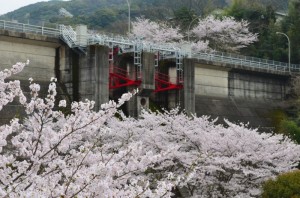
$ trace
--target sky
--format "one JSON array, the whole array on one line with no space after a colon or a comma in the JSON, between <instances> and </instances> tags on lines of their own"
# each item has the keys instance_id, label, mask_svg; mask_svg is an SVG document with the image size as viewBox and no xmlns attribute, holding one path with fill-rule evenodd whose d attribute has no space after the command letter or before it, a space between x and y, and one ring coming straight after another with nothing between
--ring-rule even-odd
<instances>
[{"instance_id":1,"label":"sky","mask_svg":"<svg viewBox=\"0 0 300 198\"><path fill-rule=\"evenodd\" d=\"M49 0L0 0L1 3L2 1L0 8L0 15L4 14L17 9L27 5L36 3L38 2L47 1Z\"/></svg>"}]
</instances>

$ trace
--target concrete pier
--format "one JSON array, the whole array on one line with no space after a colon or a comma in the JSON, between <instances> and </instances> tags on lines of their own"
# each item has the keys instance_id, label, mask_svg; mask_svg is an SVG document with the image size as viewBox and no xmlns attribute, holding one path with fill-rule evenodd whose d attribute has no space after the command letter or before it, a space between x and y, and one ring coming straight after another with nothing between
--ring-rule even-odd
<instances>
[{"instance_id":1,"label":"concrete pier","mask_svg":"<svg viewBox=\"0 0 300 198\"><path fill-rule=\"evenodd\" d=\"M182 101L183 99L183 109L189 114L194 114L195 112L195 68L193 59L189 59L185 58L183 61L184 71L184 81L183 96Z\"/></svg>"},{"instance_id":2,"label":"concrete pier","mask_svg":"<svg viewBox=\"0 0 300 198\"><path fill-rule=\"evenodd\" d=\"M86 50L86 54L81 53L76 55L79 57L78 61L78 93L79 97L78 99L83 101L87 99L95 101L95 110L99 110L101 104L108 102L109 98L109 72L108 51L108 47L96 45L88 46Z\"/></svg>"},{"instance_id":3,"label":"concrete pier","mask_svg":"<svg viewBox=\"0 0 300 198\"><path fill-rule=\"evenodd\" d=\"M128 114L133 117L137 117L139 116L142 109L149 109L149 98L152 92L154 91L155 87L155 82L154 78L155 73L154 60L154 54L147 52L143 52L142 55L142 61L141 78L142 82L139 88L139 93L131 99L132 100L127 103Z\"/></svg>"}]
</instances>

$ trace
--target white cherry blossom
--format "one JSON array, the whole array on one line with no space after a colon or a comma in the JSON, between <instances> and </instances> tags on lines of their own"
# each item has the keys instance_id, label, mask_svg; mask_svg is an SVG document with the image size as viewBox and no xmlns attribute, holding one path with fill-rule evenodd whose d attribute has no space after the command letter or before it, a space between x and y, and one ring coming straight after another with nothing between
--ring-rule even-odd
<instances>
[{"instance_id":1,"label":"white cherry blossom","mask_svg":"<svg viewBox=\"0 0 300 198\"><path fill-rule=\"evenodd\" d=\"M182 113L177 109L163 113L143 111L139 119L124 116L124 114L117 109L131 98L133 93L124 94L117 103L113 101L101 105L101 109L97 112L93 110L95 102L87 100L83 102L72 102L69 114L65 114L59 110L66 108L66 101L60 101L61 108L55 108L56 84L52 81L49 85L47 98L40 98L38 93L41 86L30 83L31 98L21 100L27 114L24 120L14 119L7 125L0 126L0 197L7 197L142 197L171 197L173 189L177 188L188 197L256 197L260 195L260 186L262 182L281 173L289 171L295 168L300 159L300 146L283 136L263 133L259 133L254 129L249 129L245 126L227 122L227 127L217 125L207 117L190 117ZM23 64L18 64L12 70L8 69L0 72L0 102L1 108L9 103L16 97L25 97L18 81L5 81L13 72L22 70Z\"/></svg>"}]
</instances>

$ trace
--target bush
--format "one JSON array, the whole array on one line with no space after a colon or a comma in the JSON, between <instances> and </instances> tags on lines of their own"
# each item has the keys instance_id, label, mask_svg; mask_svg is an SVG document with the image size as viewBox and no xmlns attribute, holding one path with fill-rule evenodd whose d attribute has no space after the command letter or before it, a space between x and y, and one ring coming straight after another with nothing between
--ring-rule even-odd
<instances>
[{"instance_id":1,"label":"bush","mask_svg":"<svg viewBox=\"0 0 300 198\"><path fill-rule=\"evenodd\" d=\"M288 136L293 140L297 142L299 145L300 143L300 127L293 121L288 120L284 120L280 123L280 127L279 132L284 134Z\"/></svg>"},{"instance_id":2,"label":"bush","mask_svg":"<svg viewBox=\"0 0 300 198\"><path fill-rule=\"evenodd\" d=\"M263 184L263 192L262 197L265 198L300 198L300 172L299 170L291 172L280 175L275 179L277 180L269 180Z\"/></svg>"}]
</instances>

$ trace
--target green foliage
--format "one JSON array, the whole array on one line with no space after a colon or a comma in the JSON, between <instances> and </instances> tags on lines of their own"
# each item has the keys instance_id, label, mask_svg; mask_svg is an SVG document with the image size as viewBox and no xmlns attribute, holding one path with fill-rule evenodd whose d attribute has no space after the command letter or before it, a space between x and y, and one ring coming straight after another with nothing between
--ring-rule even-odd
<instances>
[{"instance_id":1,"label":"green foliage","mask_svg":"<svg viewBox=\"0 0 300 198\"><path fill-rule=\"evenodd\" d=\"M152 100L149 100L149 107L150 111L155 112L163 112L163 111L162 107L161 107Z\"/></svg>"},{"instance_id":2,"label":"green foliage","mask_svg":"<svg viewBox=\"0 0 300 198\"><path fill-rule=\"evenodd\" d=\"M300 0L291 0L289 4L289 11L288 15L282 22L276 21L275 12L277 3L275 0L271 1L263 0L265 1L251 0L233 0L232 5L225 10L226 15L232 16L239 20L247 20L250 24L250 30L259 34L259 41L246 49L242 50L242 53L246 55L252 56L284 62L288 62L288 42L286 38L281 35L277 35L276 32L281 32L286 33L289 37L291 41L291 62L294 63L299 64L300 60L300 11ZM275 4L269 4L272 2L276 2ZM288 1L283 1L286 3Z\"/></svg>"},{"instance_id":3,"label":"green foliage","mask_svg":"<svg viewBox=\"0 0 300 198\"><path fill-rule=\"evenodd\" d=\"M297 121L298 117L298 112L299 110L294 107L293 108L295 112L292 113L288 110L284 111L280 110L279 109L272 112L269 117L270 117L272 121L272 124L276 130L273 132L283 134L287 136L293 140L297 143L300 144L300 126L299 128L300 121L299 123L300 120Z\"/></svg>"},{"instance_id":4,"label":"green foliage","mask_svg":"<svg viewBox=\"0 0 300 198\"><path fill-rule=\"evenodd\" d=\"M272 123L272 127L273 125L275 129L275 132L279 132L280 130L280 126L282 121L287 120L288 116L286 114L283 110L278 109L273 111L272 111L268 117L270 117Z\"/></svg>"},{"instance_id":5,"label":"green foliage","mask_svg":"<svg viewBox=\"0 0 300 198\"><path fill-rule=\"evenodd\" d=\"M289 10L288 15L285 19L282 24L282 28L285 33L290 37L291 45L291 62L298 63L300 62L300 36L299 38L300 32L300 0L291 0L289 4Z\"/></svg>"},{"instance_id":6,"label":"green foliage","mask_svg":"<svg viewBox=\"0 0 300 198\"><path fill-rule=\"evenodd\" d=\"M275 129L274 132L277 133L283 134L287 136L299 144L300 144L300 126L299 128L300 121L298 116L299 110L296 105L294 105L284 111L279 109L271 112L270 117L272 121L272 125L273 125Z\"/></svg>"},{"instance_id":7,"label":"green foliage","mask_svg":"<svg viewBox=\"0 0 300 198\"><path fill-rule=\"evenodd\" d=\"M174 20L175 24L180 26L183 31L185 31L187 30L189 25L191 21L197 17L197 16L194 10L191 10L186 7L181 7L183 8L176 9L174 12ZM196 24L197 21L196 20L194 24Z\"/></svg>"},{"instance_id":8,"label":"green foliage","mask_svg":"<svg viewBox=\"0 0 300 198\"><path fill-rule=\"evenodd\" d=\"M233 0L229 6L229 1L225 0L166 0L162 1L158 0L130 0L131 4L131 19L142 16L151 20L156 20L173 22L174 25L180 25L184 32L187 29L191 21L197 17L207 15L213 13L223 13L222 9L226 6L230 7L225 9L225 15L229 15L234 17L239 20L248 20L250 23L250 31L259 33L259 41L241 52L241 54L287 62L287 58L288 50L287 41L279 35L274 34L278 30L289 34L292 41L292 62L299 63L300 53L300 32L299 21L300 19L298 9L300 0L291 0L289 11L289 16L283 23L282 28L275 20L275 11L279 9L287 10L288 0ZM22 23L28 23L36 25L46 25L52 27L56 27L60 24L70 25L85 24L91 29L101 30L102 31L123 34L127 33L128 7L126 0L75 0L67 1L53 0L46 2L41 2L26 6L10 13L0 16L1 20L17 20ZM67 18L59 15L59 8L64 8L72 14L74 18ZM196 25L196 21L192 25Z\"/></svg>"},{"instance_id":9,"label":"green foliage","mask_svg":"<svg viewBox=\"0 0 300 198\"><path fill-rule=\"evenodd\" d=\"M277 180L269 180L263 184L263 191L262 198L300 198L300 172L299 170L291 172L280 175L275 179Z\"/></svg>"},{"instance_id":10,"label":"green foliage","mask_svg":"<svg viewBox=\"0 0 300 198\"><path fill-rule=\"evenodd\" d=\"M280 125L279 132L288 136L293 140L297 142L299 145L300 143L300 128L296 123L296 122L289 120L284 120L280 122Z\"/></svg>"},{"instance_id":11,"label":"green foliage","mask_svg":"<svg viewBox=\"0 0 300 198\"><path fill-rule=\"evenodd\" d=\"M287 56L285 53L287 48L285 44L287 42L276 34L277 31L280 31L280 26L276 23L275 10L273 6L267 4L263 4L259 1L241 0L234 0L232 5L225 10L226 15L232 16L238 20L246 20L250 23L249 28L252 32L258 33L258 38L259 42L257 42L247 48L243 49L242 53L246 55L268 59L280 61L287 61Z\"/></svg>"},{"instance_id":12,"label":"green foliage","mask_svg":"<svg viewBox=\"0 0 300 198\"><path fill-rule=\"evenodd\" d=\"M95 28L104 27L105 27L116 21L117 17L117 13L113 10L108 8L103 8L105 9L100 9L96 11L91 15L87 18L87 21L90 26Z\"/></svg>"},{"instance_id":13,"label":"green foliage","mask_svg":"<svg viewBox=\"0 0 300 198\"><path fill-rule=\"evenodd\" d=\"M272 8L278 11L285 12L288 8L288 4L289 0L232 0L231 6L236 5L243 4L248 5L252 7L254 6L252 5L264 5L266 7L272 6Z\"/></svg>"}]
</instances>

